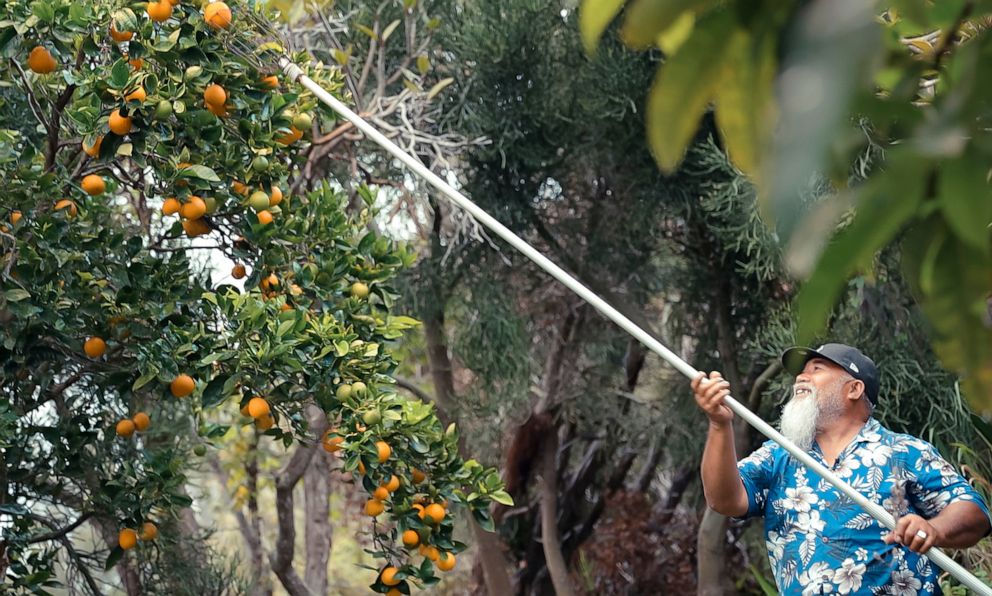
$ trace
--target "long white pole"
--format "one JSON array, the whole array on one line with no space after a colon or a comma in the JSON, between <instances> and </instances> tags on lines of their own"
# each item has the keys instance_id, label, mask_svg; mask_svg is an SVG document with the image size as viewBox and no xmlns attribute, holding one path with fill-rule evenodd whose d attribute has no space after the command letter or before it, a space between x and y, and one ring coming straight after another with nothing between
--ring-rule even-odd
<instances>
[{"instance_id":1,"label":"long white pole","mask_svg":"<svg viewBox=\"0 0 992 596\"><path fill-rule=\"evenodd\" d=\"M280 59L280 66L289 78L300 83L314 93L316 97L354 125L379 145L484 225L598 310L691 380L700 373L596 294L471 201L402 149L302 72L298 66L285 57ZM893 530L896 521L884 508L866 498L732 397L728 396L724 402L729 408L763 434L779 444L798 460L850 498L886 527ZM992 590L939 549L933 548L925 555L977 593L992 596Z\"/></svg>"}]
</instances>

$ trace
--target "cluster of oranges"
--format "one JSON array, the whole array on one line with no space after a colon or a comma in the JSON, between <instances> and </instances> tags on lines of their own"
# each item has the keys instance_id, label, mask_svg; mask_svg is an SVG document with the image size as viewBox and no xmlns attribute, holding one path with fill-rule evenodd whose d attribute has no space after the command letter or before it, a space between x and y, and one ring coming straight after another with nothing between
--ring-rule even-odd
<instances>
[{"instance_id":1,"label":"cluster of oranges","mask_svg":"<svg viewBox=\"0 0 992 596\"><path fill-rule=\"evenodd\" d=\"M118 422L116 426L116 434L120 437L125 438L129 438L136 432L142 432L146 430L150 427L150 416L144 412L138 412L130 419L123 419Z\"/></svg>"},{"instance_id":2,"label":"cluster of oranges","mask_svg":"<svg viewBox=\"0 0 992 596\"><path fill-rule=\"evenodd\" d=\"M436 547L424 542L421 533L413 529L407 529L400 535L403 546L409 549L418 548L419 554L432 561L441 571L450 571L455 567L456 557L453 553L441 551ZM401 479L392 473L388 480L376 488L365 504L364 511L367 516L376 517L385 511L386 503L401 486ZM420 520L431 526L436 526L442 523L447 515L447 503L443 501L439 503L430 503L426 499L412 505ZM382 584L393 588L386 594L400 594L399 590L393 586L399 585L402 579L396 576L401 572L396 567L387 566L380 572L379 579ZM323 448L327 451L333 453L341 450L345 439L339 433L339 429L329 429L322 439ZM377 459L380 464L386 463L392 455L392 448L384 441L377 441L375 445L377 453ZM426 474L415 468L411 468L411 478L414 484L420 484L426 480ZM366 472L365 465L359 460L358 470L363 476ZM354 392L354 383L350 388Z\"/></svg>"},{"instance_id":3,"label":"cluster of oranges","mask_svg":"<svg viewBox=\"0 0 992 596\"><path fill-rule=\"evenodd\" d=\"M165 215L179 214L183 219L182 226L188 237L196 237L209 233L211 228L202 216L212 213L217 204L214 199L191 196L182 202L173 197L164 201L162 211ZM253 193L242 183L234 182L234 190L248 199L247 203L255 210L258 223L265 226L273 221L273 213L269 208L281 204L284 193L276 186L272 186L269 193L260 188ZM227 117L231 108L229 92L218 83L212 82L203 89L204 107L219 118ZM233 21L232 11L225 2L217 1L204 4L203 20L214 30L228 29ZM38 74L49 74L58 70L59 62L45 46L38 45L30 51L27 62L29 69ZM135 126L126 106L112 110L107 123L111 133L122 137L131 133ZM156 0L146 3L145 10L150 20L160 24L172 19L174 7L180 4L180 0ZM295 116L290 131L277 138L278 142L286 146L303 137L302 129L310 128L312 121L307 114ZM102 194L106 191L106 181L96 174L89 174L81 182L82 190L91 196ZM123 99L128 103L143 103L147 98L147 91L140 84L128 90ZM113 22L109 27L109 35L117 43L131 42L135 35L134 31L118 30ZM55 211L64 211L69 218L78 215L78 205L70 199L61 199L54 206ZM98 136L92 144L81 143L84 153L94 159L99 157L103 136ZM279 79L274 75L266 75L259 81L263 89L275 89L279 87ZM157 111L171 112L171 102L162 100ZM143 61L139 58L128 61L135 70L142 68Z\"/></svg>"},{"instance_id":4,"label":"cluster of oranges","mask_svg":"<svg viewBox=\"0 0 992 596\"><path fill-rule=\"evenodd\" d=\"M265 431L273 427L275 423L274 415L272 415L270 405L264 398L257 396L250 399L248 403L240 409L241 414L254 420L256 428L261 431Z\"/></svg>"},{"instance_id":5,"label":"cluster of oranges","mask_svg":"<svg viewBox=\"0 0 992 596\"><path fill-rule=\"evenodd\" d=\"M144 542L152 541L156 539L158 535L158 530L156 525L149 521L143 523L140 535L136 530L129 528L122 529L119 533L119 538L118 543L121 549L126 550L132 549L136 546L139 539Z\"/></svg>"}]
</instances>

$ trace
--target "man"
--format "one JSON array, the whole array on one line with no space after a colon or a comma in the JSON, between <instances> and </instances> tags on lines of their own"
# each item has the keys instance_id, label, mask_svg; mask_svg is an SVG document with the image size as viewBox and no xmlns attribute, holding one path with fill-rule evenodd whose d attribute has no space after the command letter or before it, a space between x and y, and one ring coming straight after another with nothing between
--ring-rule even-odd
<instances>
[{"instance_id":1,"label":"man","mask_svg":"<svg viewBox=\"0 0 992 596\"><path fill-rule=\"evenodd\" d=\"M879 379L875 363L855 348L841 344L827 344L817 349L791 348L781 355L785 369L796 375L792 397L783 410L780 432L868 498L882 506L899 521L892 533L771 440L737 463L732 428L733 412L722 403L730 388L718 372L702 373L690 383L697 402L710 421L701 470L707 505L723 515L744 518L764 515L768 556L781 594L897 594L901 596L941 594L937 578L940 570L922 555L932 547L969 548L990 532L989 511L980 496L926 441L887 430L871 417L878 399Z\"/></svg>"}]
</instances>

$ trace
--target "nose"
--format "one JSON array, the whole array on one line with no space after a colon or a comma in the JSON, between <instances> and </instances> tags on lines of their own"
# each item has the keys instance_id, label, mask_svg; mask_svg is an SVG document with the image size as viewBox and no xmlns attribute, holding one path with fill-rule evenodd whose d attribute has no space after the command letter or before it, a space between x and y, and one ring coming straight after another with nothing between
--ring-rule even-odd
<instances>
[{"instance_id":1,"label":"nose","mask_svg":"<svg viewBox=\"0 0 992 596\"><path fill-rule=\"evenodd\" d=\"M796 376L795 383L796 384L804 383L809 383L810 381L810 377L804 372Z\"/></svg>"}]
</instances>

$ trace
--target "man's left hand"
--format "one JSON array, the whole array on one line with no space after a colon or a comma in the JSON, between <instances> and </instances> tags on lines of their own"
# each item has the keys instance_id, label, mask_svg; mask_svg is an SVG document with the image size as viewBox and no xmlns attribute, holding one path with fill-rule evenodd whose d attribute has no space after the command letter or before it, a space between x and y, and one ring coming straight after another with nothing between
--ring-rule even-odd
<instances>
[{"instance_id":1,"label":"man's left hand","mask_svg":"<svg viewBox=\"0 0 992 596\"><path fill-rule=\"evenodd\" d=\"M931 547L940 542L941 538L940 531L925 519L915 514L908 514L901 517L897 520L895 529L882 540L889 544L897 543L904 545L914 552L925 554Z\"/></svg>"}]
</instances>

